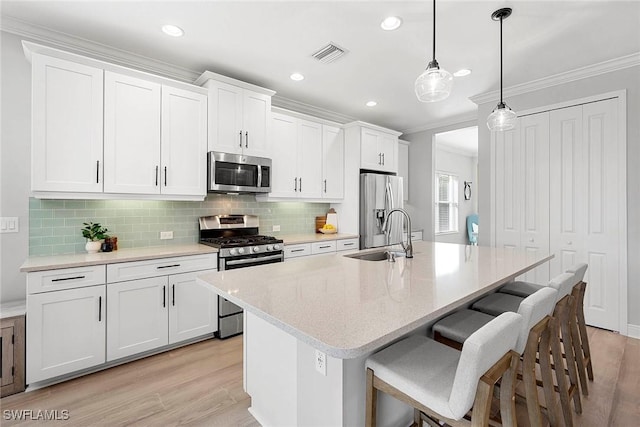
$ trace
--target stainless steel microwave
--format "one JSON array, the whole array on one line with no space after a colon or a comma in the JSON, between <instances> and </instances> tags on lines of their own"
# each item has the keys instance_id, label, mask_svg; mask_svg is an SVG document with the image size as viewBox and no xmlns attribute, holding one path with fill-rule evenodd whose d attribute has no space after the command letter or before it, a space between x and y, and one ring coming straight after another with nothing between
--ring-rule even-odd
<instances>
[{"instance_id":1,"label":"stainless steel microwave","mask_svg":"<svg viewBox=\"0 0 640 427\"><path fill-rule=\"evenodd\" d=\"M259 157L217 152L208 152L208 192L221 193L267 193L271 191L271 167L272 163L271 159Z\"/></svg>"}]
</instances>

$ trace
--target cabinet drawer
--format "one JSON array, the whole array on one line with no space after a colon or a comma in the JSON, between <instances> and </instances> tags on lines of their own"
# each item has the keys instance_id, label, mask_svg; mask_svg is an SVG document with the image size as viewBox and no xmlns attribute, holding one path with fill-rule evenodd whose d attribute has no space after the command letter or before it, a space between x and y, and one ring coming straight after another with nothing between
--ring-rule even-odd
<instances>
[{"instance_id":1,"label":"cabinet drawer","mask_svg":"<svg viewBox=\"0 0 640 427\"><path fill-rule=\"evenodd\" d=\"M99 265L95 266L90 266L32 272L27 274L27 293L31 294L84 287L97 285L105 283L105 265Z\"/></svg>"},{"instance_id":2,"label":"cabinet drawer","mask_svg":"<svg viewBox=\"0 0 640 427\"><path fill-rule=\"evenodd\" d=\"M336 240L332 241L316 242L311 244L312 254L319 254L336 252Z\"/></svg>"},{"instance_id":3,"label":"cabinet drawer","mask_svg":"<svg viewBox=\"0 0 640 427\"><path fill-rule=\"evenodd\" d=\"M359 239L357 238L351 238L353 239L348 239L338 240L337 243L337 251L354 250L360 249L359 248Z\"/></svg>"},{"instance_id":4,"label":"cabinet drawer","mask_svg":"<svg viewBox=\"0 0 640 427\"><path fill-rule=\"evenodd\" d=\"M311 248L311 244L298 244L296 245L286 245L284 248L284 253L285 259L310 255L312 254Z\"/></svg>"},{"instance_id":5,"label":"cabinet drawer","mask_svg":"<svg viewBox=\"0 0 640 427\"><path fill-rule=\"evenodd\" d=\"M217 253L167 258L112 264L107 265L107 282L111 283L153 277L210 269L217 269Z\"/></svg>"}]
</instances>

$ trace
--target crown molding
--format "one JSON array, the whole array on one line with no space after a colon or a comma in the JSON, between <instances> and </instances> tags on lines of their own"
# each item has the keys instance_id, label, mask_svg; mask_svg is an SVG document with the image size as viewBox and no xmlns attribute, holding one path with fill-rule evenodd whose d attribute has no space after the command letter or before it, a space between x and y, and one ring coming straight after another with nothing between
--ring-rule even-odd
<instances>
[{"instance_id":1,"label":"crown molding","mask_svg":"<svg viewBox=\"0 0 640 427\"><path fill-rule=\"evenodd\" d=\"M503 89L503 97L505 98L519 95L591 77L640 65L640 51L632 54L565 72L553 75ZM499 90L479 94L468 98L473 102L478 105L490 102L495 102L499 100L500 94Z\"/></svg>"},{"instance_id":2,"label":"crown molding","mask_svg":"<svg viewBox=\"0 0 640 427\"><path fill-rule=\"evenodd\" d=\"M0 30L9 33L22 37L26 37L33 41L40 42L52 47L68 51L77 54L91 57L95 59L143 71L186 82L193 83L202 73L190 69L126 51L50 29L45 27L32 24L7 15L2 15L0 22Z\"/></svg>"},{"instance_id":3,"label":"crown molding","mask_svg":"<svg viewBox=\"0 0 640 427\"><path fill-rule=\"evenodd\" d=\"M296 112L315 117L342 124L343 124L358 120L351 116L308 104L275 94L272 98L272 106Z\"/></svg>"},{"instance_id":4,"label":"crown molding","mask_svg":"<svg viewBox=\"0 0 640 427\"><path fill-rule=\"evenodd\" d=\"M472 112L474 113L469 113L445 118L439 121L429 123L421 126L403 130L404 135L411 134L445 127L455 125L462 124L466 122L477 121L477 112Z\"/></svg>"}]
</instances>

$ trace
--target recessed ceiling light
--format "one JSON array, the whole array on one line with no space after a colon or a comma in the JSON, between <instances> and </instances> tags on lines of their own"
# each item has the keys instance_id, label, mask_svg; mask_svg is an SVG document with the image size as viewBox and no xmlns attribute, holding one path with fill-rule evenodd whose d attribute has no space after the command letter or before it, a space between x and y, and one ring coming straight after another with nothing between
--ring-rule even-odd
<instances>
[{"instance_id":1,"label":"recessed ceiling light","mask_svg":"<svg viewBox=\"0 0 640 427\"><path fill-rule=\"evenodd\" d=\"M168 24L162 26L162 31L166 34L173 37L180 37L184 35L184 31L179 27L174 25Z\"/></svg>"},{"instance_id":2,"label":"recessed ceiling light","mask_svg":"<svg viewBox=\"0 0 640 427\"><path fill-rule=\"evenodd\" d=\"M300 81L304 79L305 78L302 74L298 73L294 73L290 75L290 79L296 81Z\"/></svg>"},{"instance_id":3,"label":"recessed ceiling light","mask_svg":"<svg viewBox=\"0 0 640 427\"><path fill-rule=\"evenodd\" d=\"M457 71L452 74L456 77L462 77L470 75L472 71L469 69L461 69Z\"/></svg>"},{"instance_id":4,"label":"recessed ceiling light","mask_svg":"<svg viewBox=\"0 0 640 427\"><path fill-rule=\"evenodd\" d=\"M366 106L371 107L373 107L377 105L377 102L375 101L368 101L366 104Z\"/></svg>"},{"instance_id":5,"label":"recessed ceiling light","mask_svg":"<svg viewBox=\"0 0 640 427\"><path fill-rule=\"evenodd\" d=\"M393 16L389 16L382 21L380 25L383 30L390 31L395 30L400 27L402 23L402 19L399 17Z\"/></svg>"}]
</instances>

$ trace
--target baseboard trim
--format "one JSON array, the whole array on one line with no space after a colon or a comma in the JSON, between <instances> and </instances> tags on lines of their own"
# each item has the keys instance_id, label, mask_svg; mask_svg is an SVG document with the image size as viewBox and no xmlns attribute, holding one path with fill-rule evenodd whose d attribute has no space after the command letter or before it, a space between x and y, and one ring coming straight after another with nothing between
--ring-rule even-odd
<instances>
[{"instance_id":1,"label":"baseboard trim","mask_svg":"<svg viewBox=\"0 0 640 427\"><path fill-rule=\"evenodd\" d=\"M627 324L627 336L633 338L640 339L640 325Z\"/></svg>"}]
</instances>

